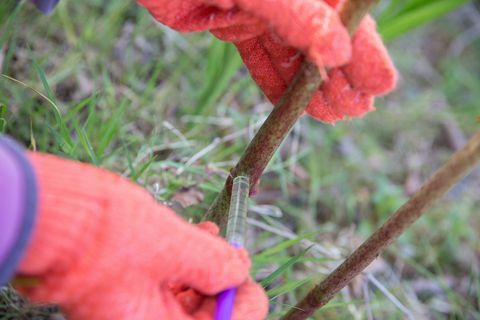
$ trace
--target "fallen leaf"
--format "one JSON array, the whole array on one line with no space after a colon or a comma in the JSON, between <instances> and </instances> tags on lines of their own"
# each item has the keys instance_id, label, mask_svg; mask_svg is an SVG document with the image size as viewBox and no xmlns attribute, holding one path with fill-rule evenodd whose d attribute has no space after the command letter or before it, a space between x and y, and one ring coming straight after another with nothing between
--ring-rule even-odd
<instances>
[{"instance_id":1,"label":"fallen leaf","mask_svg":"<svg viewBox=\"0 0 480 320\"><path fill-rule=\"evenodd\" d=\"M178 202L181 206L185 208L199 203L203 201L204 197L203 194L198 188L194 187L184 187L179 190L176 194L172 196L171 200Z\"/></svg>"}]
</instances>

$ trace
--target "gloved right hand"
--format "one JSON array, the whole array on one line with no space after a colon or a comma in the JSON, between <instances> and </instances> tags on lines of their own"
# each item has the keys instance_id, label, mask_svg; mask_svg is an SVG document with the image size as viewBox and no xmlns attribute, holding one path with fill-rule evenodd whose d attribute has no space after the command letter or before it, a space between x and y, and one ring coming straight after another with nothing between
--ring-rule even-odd
<instances>
[{"instance_id":1,"label":"gloved right hand","mask_svg":"<svg viewBox=\"0 0 480 320\"><path fill-rule=\"evenodd\" d=\"M84 164L38 153L30 153L28 157L38 181L39 209L32 239L17 271L21 275L37 279L39 283L32 286L20 288L22 292L35 301L59 304L69 320L105 320L212 319L215 305L215 295L227 288L239 286L233 317L238 320L260 320L266 316L268 301L262 288L249 279L248 274L250 263L246 251L232 248L225 240L214 235L219 230L212 222L198 226L187 223L168 208L157 203L148 192L119 175Z\"/></svg>"}]
</instances>

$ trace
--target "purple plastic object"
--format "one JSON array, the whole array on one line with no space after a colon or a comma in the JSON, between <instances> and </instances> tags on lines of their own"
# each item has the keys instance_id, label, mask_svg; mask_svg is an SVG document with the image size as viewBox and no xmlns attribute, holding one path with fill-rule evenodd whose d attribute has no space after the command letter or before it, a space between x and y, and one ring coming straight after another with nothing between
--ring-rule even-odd
<instances>
[{"instance_id":1,"label":"purple plastic object","mask_svg":"<svg viewBox=\"0 0 480 320\"><path fill-rule=\"evenodd\" d=\"M22 168L18 164L13 154L8 149L0 147L0 265L4 262L8 254L16 241L23 220L24 202L22 198L25 190Z\"/></svg>"},{"instance_id":2,"label":"purple plastic object","mask_svg":"<svg viewBox=\"0 0 480 320\"><path fill-rule=\"evenodd\" d=\"M33 169L26 156L25 151L11 139L4 136L0 135L0 285L5 284L15 272L18 264L23 256L33 230L35 220L37 205L37 191L35 175Z\"/></svg>"},{"instance_id":3,"label":"purple plastic object","mask_svg":"<svg viewBox=\"0 0 480 320\"><path fill-rule=\"evenodd\" d=\"M223 291L217 295L217 301L215 313L214 318L216 320L231 320L235 299L237 288L230 288ZM237 244L233 243L231 245L235 248L239 249L241 246Z\"/></svg>"},{"instance_id":4,"label":"purple plastic object","mask_svg":"<svg viewBox=\"0 0 480 320\"><path fill-rule=\"evenodd\" d=\"M46 15L47 15L52 12L54 8L58 3L61 0L32 0L32 1L40 11Z\"/></svg>"},{"instance_id":5,"label":"purple plastic object","mask_svg":"<svg viewBox=\"0 0 480 320\"><path fill-rule=\"evenodd\" d=\"M235 298L237 288L232 288L224 291L220 293L217 297L217 304L215 316L214 320L230 320L232 315Z\"/></svg>"}]
</instances>

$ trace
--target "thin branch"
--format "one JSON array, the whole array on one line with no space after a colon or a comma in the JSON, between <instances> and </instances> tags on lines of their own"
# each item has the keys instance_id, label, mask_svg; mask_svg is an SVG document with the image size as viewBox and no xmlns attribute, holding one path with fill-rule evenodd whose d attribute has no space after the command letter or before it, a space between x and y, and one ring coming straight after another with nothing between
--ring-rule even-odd
<instances>
[{"instance_id":1,"label":"thin branch","mask_svg":"<svg viewBox=\"0 0 480 320\"><path fill-rule=\"evenodd\" d=\"M455 153L421 188L374 233L325 279L311 290L304 298L281 319L286 320L304 320L324 305L340 290L344 287L373 261L378 257L382 250L394 241L410 226L437 200L441 197L464 176L469 172L480 159L480 133L476 133L464 148Z\"/></svg>"},{"instance_id":2,"label":"thin branch","mask_svg":"<svg viewBox=\"0 0 480 320\"><path fill-rule=\"evenodd\" d=\"M223 188L205 215L204 219L213 221L223 228L226 223L233 178L239 175L249 176L251 185L250 189L254 193L260 177L272 157L295 123L305 110L315 92L320 86L322 82L318 67L305 61L289 87L248 146L238 163L232 170ZM342 21L352 35L360 21L368 11L378 0L346 0L340 10L339 14Z\"/></svg>"},{"instance_id":3,"label":"thin branch","mask_svg":"<svg viewBox=\"0 0 480 320\"><path fill-rule=\"evenodd\" d=\"M213 221L218 224L221 228L225 226L229 204L230 194L233 178L239 175L250 176L251 190L254 190L259 178L273 155L289 132L293 125L302 114L314 93L321 84L321 78L317 67L309 63L305 63L302 67L289 88L283 96L278 104L270 114L243 154L237 165L232 170L227 180L223 189L217 197L208 211L204 219Z\"/></svg>"}]
</instances>

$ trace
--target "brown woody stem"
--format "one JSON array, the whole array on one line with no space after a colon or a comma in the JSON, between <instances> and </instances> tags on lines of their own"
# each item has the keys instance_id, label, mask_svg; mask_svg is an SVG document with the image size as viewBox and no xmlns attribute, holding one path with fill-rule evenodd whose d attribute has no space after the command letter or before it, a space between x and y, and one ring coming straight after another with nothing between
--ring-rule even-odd
<instances>
[{"instance_id":1,"label":"brown woody stem","mask_svg":"<svg viewBox=\"0 0 480 320\"><path fill-rule=\"evenodd\" d=\"M220 228L224 227L228 218L228 211L233 178L239 175L249 176L251 185L250 190L255 190L260 177L274 154L293 126L304 111L316 90L320 87L322 80L317 66L305 62L291 84L246 149L238 163L232 170L223 188L205 215L204 220L210 220L218 224ZM344 24L352 35L360 21L377 0L347 0L340 9L339 14Z\"/></svg>"},{"instance_id":2,"label":"brown woody stem","mask_svg":"<svg viewBox=\"0 0 480 320\"><path fill-rule=\"evenodd\" d=\"M226 224L232 184L233 178L239 175L244 175L250 177L251 189L254 189L260 177L271 158L304 110L315 92L321 84L321 78L319 73L317 67L309 63L305 63L297 74L292 84L268 117L246 149L238 163L232 170L227 180L223 189L207 212L205 219L213 221L223 228Z\"/></svg>"},{"instance_id":3,"label":"brown woody stem","mask_svg":"<svg viewBox=\"0 0 480 320\"><path fill-rule=\"evenodd\" d=\"M314 311L322 307L340 290L371 263L380 253L386 247L396 239L424 213L426 209L442 196L464 176L469 172L480 159L480 132L472 137L465 147L453 154L446 164L439 169L420 189L375 232L323 281L312 289L306 296L281 319L286 320L303 320L312 315Z\"/></svg>"}]
</instances>

